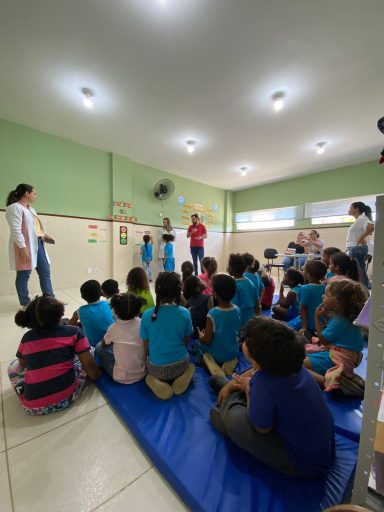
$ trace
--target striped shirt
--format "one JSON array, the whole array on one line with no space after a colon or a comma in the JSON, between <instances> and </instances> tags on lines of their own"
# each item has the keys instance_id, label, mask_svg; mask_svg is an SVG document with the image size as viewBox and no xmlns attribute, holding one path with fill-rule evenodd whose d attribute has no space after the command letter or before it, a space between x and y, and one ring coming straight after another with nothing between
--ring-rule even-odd
<instances>
[{"instance_id":1,"label":"striped shirt","mask_svg":"<svg viewBox=\"0 0 384 512\"><path fill-rule=\"evenodd\" d=\"M17 352L16 357L24 360L26 368L24 387L20 397L22 404L29 408L47 407L67 398L76 390L78 383L74 370L73 361L75 355L90 349L89 342L78 327L60 325L53 329L30 330L23 336Z\"/></svg>"}]
</instances>

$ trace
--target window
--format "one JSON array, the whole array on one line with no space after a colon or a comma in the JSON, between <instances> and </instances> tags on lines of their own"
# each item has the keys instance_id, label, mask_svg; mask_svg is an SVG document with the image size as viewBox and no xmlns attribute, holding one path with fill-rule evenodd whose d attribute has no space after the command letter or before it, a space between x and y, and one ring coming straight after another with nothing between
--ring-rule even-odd
<instances>
[{"instance_id":1,"label":"window","mask_svg":"<svg viewBox=\"0 0 384 512\"><path fill-rule=\"evenodd\" d=\"M363 202L371 207L373 212L373 218L375 221L375 206L376 196L364 196L366 197L351 198L333 201L327 201L316 203L309 203L305 204L304 213L305 218L311 219L312 225L337 224L346 224L354 222L354 218L348 215L349 206L354 202L360 201Z\"/></svg>"},{"instance_id":2,"label":"window","mask_svg":"<svg viewBox=\"0 0 384 512\"><path fill-rule=\"evenodd\" d=\"M237 230L252 230L275 229L286 227L293 227L296 219L302 218L303 214L303 206L295 206L291 207L265 210L259 210L235 214L235 222Z\"/></svg>"}]
</instances>

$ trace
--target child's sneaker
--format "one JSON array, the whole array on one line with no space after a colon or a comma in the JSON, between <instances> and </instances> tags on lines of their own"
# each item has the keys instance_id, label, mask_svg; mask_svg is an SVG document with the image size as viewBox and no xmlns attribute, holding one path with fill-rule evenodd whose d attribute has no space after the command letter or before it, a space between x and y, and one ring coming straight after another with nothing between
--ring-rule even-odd
<instances>
[{"instance_id":1,"label":"child's sneaker","mask_svg":"<svg viewBox=\"0 0 384 512\"><path fill-rule=\"evenodd\" d=\"M238 359L236 358L232 359L232 360L224 362L221 367L222 367L222 369L226 375L231 375L233 372L238 363Z\"/></svg>"},{"instance_id":2,"label":"child's sneaker","mask_svg":"<svg viewBox=\"0 0 384 512\"><path fill-rule=\"evenodd\" d=\"M224 377L225 379L225 373L222 368L218 365L210 353L204 353L202 359L204 364L208 370L211 375L216 376Z\"/></svg>"},{"instance_id":3,"label":"child's sneaker","mask_svg":"<svg viewBox=\"0 0 384 512\"><path fill-rule=\"evenodd\" d=\"M171 398L173 394L173 390L171 386L167 383L160 380L148 374L145 379L145 382L152 391L156 397L162 400L167 400Z\"/></svg>"},{"instance_id":4,"label":"child's sneaker","mask_svg":"<svg viewBox=\"0 0 384 512\"><path fill-rule=\"evenodd\" d=\"M340 389L343 395L346 396L351 397L364 398L365 385L365 381L359 376L355 374L352 378L348 378L344 376L341 376L339 381L340 385Z\"/></svg>"},{"instance_id":5,"label":"child's sneaker","mask_svg":"<svg viewBox=\"0 0 384 512\"><path fill-rule=\"evenodd\" d=\"M187 370L180 376L173 381L172 385L172 389L174 394L179 395L185 392L187 389L190 383L195 372L195 365L191 363L188 366Z\"/></svg>"}]
</instances>

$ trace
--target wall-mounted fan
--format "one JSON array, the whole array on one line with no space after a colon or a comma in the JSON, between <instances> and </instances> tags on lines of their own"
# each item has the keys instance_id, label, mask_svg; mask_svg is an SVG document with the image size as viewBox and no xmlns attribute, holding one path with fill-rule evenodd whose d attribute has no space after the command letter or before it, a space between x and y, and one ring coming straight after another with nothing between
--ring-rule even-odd
<instances>
[{"instance_id":1,"label":"wall-mounted fan","mask_svg":"<svg viewBox=\"0 0 384 512\"><path fill-rule=\"evenodd\" d=\"M154 197L162 201L170 198L173 194L175 189L175 185L172 181L167 179L163 179L156 183L153 190Z\"/></svg>"}]
</instances>

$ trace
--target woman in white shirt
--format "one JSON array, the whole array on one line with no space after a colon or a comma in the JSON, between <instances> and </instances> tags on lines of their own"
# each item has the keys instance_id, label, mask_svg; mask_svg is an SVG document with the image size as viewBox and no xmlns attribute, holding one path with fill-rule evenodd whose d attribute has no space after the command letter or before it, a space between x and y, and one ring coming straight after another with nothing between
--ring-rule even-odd
<instances>
[{"instance_id":1,"label":"woman in white shirt","mask_svg":"<svg viewBox=\"0 0 384 512\"><path fill-rule=\"evenodd\" d=\"M324 244L324 240L320 239L320 235L318 231L314 229L312 229L309 233L307 237L302 242L305 247L305 251L306 253L315 254L321 255L323 250Z\"/></svg>"},{"instance_id":2,"label":"woman in white shirt","mask_svg":"<svg viewBox=\"0 0 384 512\"><path fill-rule=\"evenodd\" d=\"M370 207L362 202L353 202L350 207L348 214L354 217L355 221L349 228L346 241L346 249L349 256L357 260L361 269L362 281L365 286L369 287L369 280L366 271L366 264L365 260L368 253L368 243L367 239L374 231L374 223L372 219L372 211Z\"/></svg>"},{"instance_id":3,"label":"woman in white shirt","mask_svg":"<svg viewBox=\"0 0 384 512\"><path fill-rule=\"evenodd\" d=\"M158 254L160 270L164 272L164 253L165 243L162 238L164 234L171 234L173 235L175 240L176 240L176 233L173 228L171 224L170 219L165 217L163 220L163 227L159 232L159 256Z\"/></svg>"},{"instance_id":4,"label":"woman in white shirt","mask_svg":"<svg viewBox=\"0 0 384 512\"><path fill-rule=\"evenodd\" d=\"M44 246L44 241L50 243L54 243L53 239L45 234L41 223L35 211L30 205L36 200L37 196L36 192L33 186L26 184L19 184L16 189L10 192L7 199L6 218L10 228L9 254L11 270L16 270L16 288L19 300L21 306L26 306L29 302L28 281L32 271L35 267L38 273L42 292L45 295L55 296L52 289L50 273L50 262Z\"/></svg>"}]
</instances>

